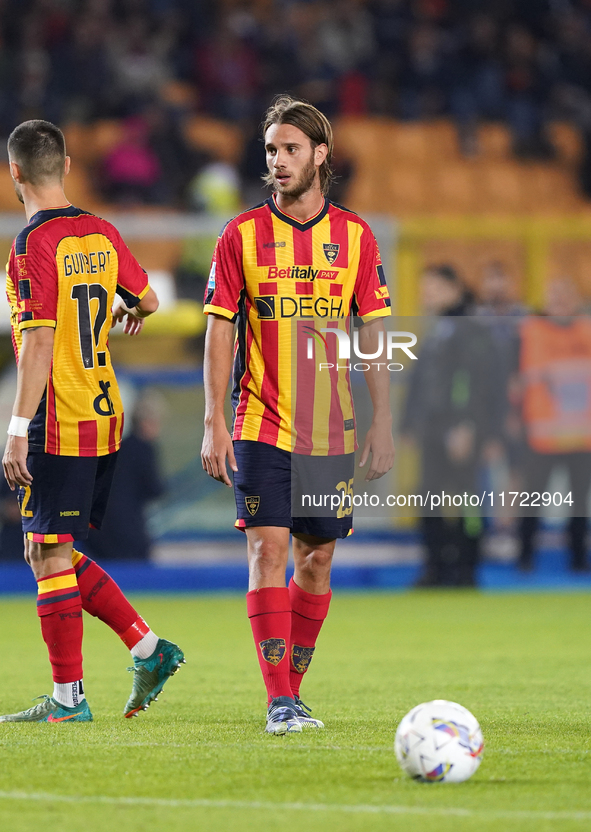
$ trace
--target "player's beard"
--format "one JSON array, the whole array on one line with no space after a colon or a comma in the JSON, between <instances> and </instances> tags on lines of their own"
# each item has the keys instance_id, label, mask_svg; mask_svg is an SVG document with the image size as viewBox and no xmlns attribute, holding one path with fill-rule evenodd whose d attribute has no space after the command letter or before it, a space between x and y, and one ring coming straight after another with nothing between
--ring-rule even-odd
<instances>
[{"instance_id":1,"label":"player's beard","mask_svg":"<svg viewBox=\"0 0 591 832\"><path fill-rule=\"evenodd\" d=\"M293 183L289 183L285 186L280 185L275 179L275 187L277 192L281 195L296 199L302 196L310 190L314 183L317 169L314 163L314 152L312 151L308 162L302 170L298 179Z\"/></svg>"}]
</instances>

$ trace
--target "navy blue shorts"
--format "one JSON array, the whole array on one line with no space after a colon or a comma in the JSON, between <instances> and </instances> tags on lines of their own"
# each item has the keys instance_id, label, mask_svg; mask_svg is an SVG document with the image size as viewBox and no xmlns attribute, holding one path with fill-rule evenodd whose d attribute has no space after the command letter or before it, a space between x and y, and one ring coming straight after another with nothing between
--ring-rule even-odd
<instances>
[{"instance_id":1,"label":"navy blue shorts","mask_svg":"<svg viewBox=\"0 0 591 832\"><path fill-rule=\"evenodd\" d=\"M345 538L352 532L352 505L331 505L330 495L343 493L342 485L346 483L352 498L355 454L332 456L310 456L294 454L266 443L246 440L238 440L233 443L238 470L233 476L237 515L236 527L242 530L249 527L272 526L289 528L293 534L299 533L330 539ZM295 511L291 506L301 506L301 495L329 495L327 503L321 507ZM306 516L296 516L305 512Z\"/></svg>"},{"instance_id":2,"label":"navy blue shorts","mask_svg":"<svg viewBox=\"0 0 591 832\"><path fill-rule=\"evenodd\" d=\"M118 453L114 453L98 457L59 456L41 452L28 454L27 467L33 478L32 486L18 488L17 494L21 511L23 531L29 540L42 543L60 543L86 539L90 526L100 529L108 501Z\"/></svg>"}]
</instances>

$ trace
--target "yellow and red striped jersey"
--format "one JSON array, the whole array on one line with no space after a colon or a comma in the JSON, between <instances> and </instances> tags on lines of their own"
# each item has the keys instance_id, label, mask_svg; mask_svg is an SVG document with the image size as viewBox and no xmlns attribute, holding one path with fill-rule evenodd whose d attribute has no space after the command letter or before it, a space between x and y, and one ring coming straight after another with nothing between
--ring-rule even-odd
<instances>
[{"instance_id":1,"label":"yellow and red striped jersey","mask_svg":"<svg viewBox=\"0 0 591 832\"><path fill-rule=\"evenodd\" d=\"M13 342L17 363L22 341L22 331L31 327L50 326L55 328L52 364L46 388L38 410L29 427L29 449L58 455L99 456L114 452L119 449L123 425L123 409L108 347L111 308L117 291L129 308L134 307L149 289L147 276L130 252L116 229L108 222L72 206L37 212L13 243L7 268L7 295L10 306Z\"/></svg>"},{"instance_id":2,"label":"yellow and red striped jersey","mask_svg":"<svg viewBox=\"0 0 591 832\"><path fill-rule=\"evenodd\" d=\"M306 352L310 329L318 319L333 319L330 326L347 329L349 315L368 317L390 315L390 300L377 244L369 225L354 213L325 199L320 213L303 223L281 211L274 195L264 203L235 217L224 229L216 244L203 311L238 320L232 401L234 410L233 438L265 442L295 453L326 455L352 453L356 446L354 416L348 369L336 363L336 339L320 338L327 347L320 360L334 365L323 373Z\"/></svg>"}]
</instances>

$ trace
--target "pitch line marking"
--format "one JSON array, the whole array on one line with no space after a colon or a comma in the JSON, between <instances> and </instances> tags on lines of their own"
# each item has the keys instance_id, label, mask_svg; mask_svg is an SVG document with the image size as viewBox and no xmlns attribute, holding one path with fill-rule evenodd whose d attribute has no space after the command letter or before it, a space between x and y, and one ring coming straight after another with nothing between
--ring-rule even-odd
<instances>
[{"instance_id":1,"label":"pitch line marking","mask_svg":"<svg viewBox=\"0 0 591 832\"><path fill-rule=\"evenodd\" d=\"M310 804L299 802L287 803L276 803L253 801L194 799L176 799L137 797L129 797L61 795L40 792L0 791L0 800L17 800L74 804L86 804L97 803L105 805L128 806L149 806L171 808L249 809L255 810L332 812L352 814L423 815L434 815L458 817L523 819L591 821L591 811L570 811L502 810L476 810L448 807L430 807L362 804Z\"/></svg>"},{"instance_id":2,"label":"pitch line marking","mask_svg":"<svg viewBox=\"0 0 591 832\"><path fill-rule=\"evenodd\" d=\"M393 755L393 745L383 746L349 746L327 745L303 745L290 744L288 749L284 746L266 744L265 740L258 742L236 742L230 743L214 741L196 741L187 743L182 743L147 741L137 741L127 742L109 741L109 745L121 748L136 748L151 747L196 749L201 748L220 748L263 749L267 752L277 750L282 751L309 753L315 751L323 752L328 751L351 753L382 753ZM495 755L504 755L517 757L528 754L553 756L558 755L591 755L591 749L559 748L529 748L517 750L513 748L499 747L491 747L489 744L486 748L486 758ZM79 747L79 741L63 741L60 737L59 747ZM10 743L10 747L29 747L31 743L18 740ZM94 748L100 748L104 742L96 743L89 740L88 745Z\"/></svg>"}]
</instances>

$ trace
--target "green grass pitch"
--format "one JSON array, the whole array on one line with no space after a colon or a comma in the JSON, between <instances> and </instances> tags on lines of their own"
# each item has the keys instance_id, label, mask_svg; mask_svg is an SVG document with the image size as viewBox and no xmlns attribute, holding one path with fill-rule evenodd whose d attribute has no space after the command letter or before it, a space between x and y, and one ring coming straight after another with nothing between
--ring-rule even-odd
<instances>
[{"instance_id":1,"label":"green grass pitch","mask_svg":"<svg viewBox=\"0 0 591 832\"><path fill-rule=\"evenodd\" d=\"M148 712L129 722L120 716L131 686L128 652L101 622L85 617L85 683L95 722L81 725L0 725L0 828L6 832L182 832L190 830L217 832L409 830L424 832L584 830L591 828L591 601L585 594L497 595L468 592L336 595L302 694L326 724L326 731L281 737L263 735L265 700L242 597L232 596L136 597L137 607L158 633L181 643L188 661ZM460 701L479 717L485 737L485 757L477 774L464 785L417 784L401 774L393 754L396 723L413 706L432 697ZM4 599L0 605L0 625L3 638L0 711L7 712L28 707L31 697L51 691L50 674L32 599Z\"/></svg>"}]
</instances>

